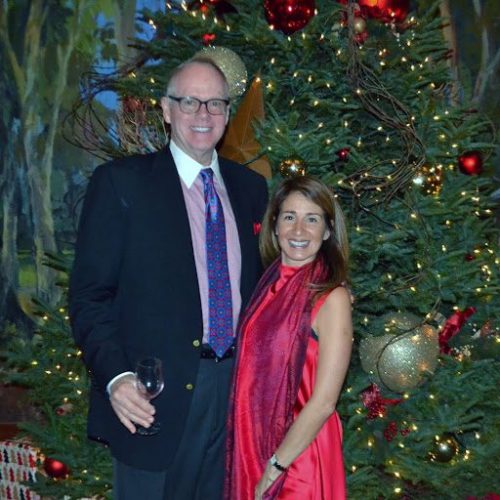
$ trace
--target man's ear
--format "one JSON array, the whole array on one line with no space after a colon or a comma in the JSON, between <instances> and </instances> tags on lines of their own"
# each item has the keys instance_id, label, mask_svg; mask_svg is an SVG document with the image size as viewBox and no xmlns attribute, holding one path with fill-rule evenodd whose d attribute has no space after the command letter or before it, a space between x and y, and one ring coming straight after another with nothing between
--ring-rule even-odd
<instances>
[{"instance_id":1,"label":"man's ear","mask_svg":"<svg viewBox=\"0 0 500 500\"><path fill-rule=\"evenodd\" d=\"M169 100L167 96L163 96L165 97L162 97L160 102L162 110L163 117L165 121L166 122L170 124L171 122L170 117L170 113Z\"/></svg>"}]
</instances>

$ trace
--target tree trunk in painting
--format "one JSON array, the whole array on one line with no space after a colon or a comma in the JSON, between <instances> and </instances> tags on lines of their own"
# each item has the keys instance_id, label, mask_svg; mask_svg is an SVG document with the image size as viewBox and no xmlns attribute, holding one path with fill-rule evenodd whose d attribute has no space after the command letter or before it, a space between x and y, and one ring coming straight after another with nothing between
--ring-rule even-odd
<instances>
[{"instance_id":1,"label":"tree trunk in painting","mask_svg":"<svg viewBox=\"0 0 500 500\"><path fill-rule=\"evenodd\" d=\"M20 306L17 292L19 287L19 267L17 241L18 237L19 189L18 178L15 166L13 148L15 133L11 133L10 140L6 140L2 156L2 174L0 180L0 190L2 202L2 224L0 264L0 328L4 327L6 322L26 326L27 320Z\"/></svg>"},{"instance_id":2,"label":"tree trunk in painting","mask_svg":"<svg viewBox=\"0 0 500 500\"><path fill-rule=\"evenodd\" d=\"M29 2L29 12L25 20L23 51L21 55L15 50L15 40L11 41L11 36L15 36L9 28L9 22L14 22L16 13L7 11L0 15L3 47L10 65L11 76L16 88L17 108L20 118L20 147L16 149L16 166L25 170L29 197L36 276L36 294L45 300L53 301L57 299L57 291L55 285L56 273L44 264L45 254L57 252L54 228L51 193L51 182L53 163L53 151L56 134L59 127L61 109L67 87L70 59L74 51L76 43L82 33L82 17L86 12L89 3L83 0L76 4L71 11L67 9L58 11L65 30L61 33L49 35L42 39L42 31L47 29L46 24L53 21L48 19L50 6L45 2L39 1ZM50 66L50 76L46 73Z\"/></svg>"}]
</instances>

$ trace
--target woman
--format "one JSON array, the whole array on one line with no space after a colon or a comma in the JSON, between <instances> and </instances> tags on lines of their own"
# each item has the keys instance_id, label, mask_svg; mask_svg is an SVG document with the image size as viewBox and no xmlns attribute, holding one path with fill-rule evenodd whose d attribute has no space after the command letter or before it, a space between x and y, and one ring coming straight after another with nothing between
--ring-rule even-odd
<instances>
[{"instance_id":1,"label":"woman","mask_svg":"<svg viewBox=\"0 0 500 500\"><path fill-rule=\"evenodd\" d=\"M351 303L349 291L343 286L347 277L348 248L343 215L331 191L320 181L305 177L296 177L282 182L271 200L262 225L261 238L261 251L266 264L273 261L259 283L241 325L236 369L228 425L228 433L225 496L229 500L245 499L336 500L345 498L345 481L341 445L341 424L335 409L349 363L352 343Z\"/></svg>"}]
</instances>

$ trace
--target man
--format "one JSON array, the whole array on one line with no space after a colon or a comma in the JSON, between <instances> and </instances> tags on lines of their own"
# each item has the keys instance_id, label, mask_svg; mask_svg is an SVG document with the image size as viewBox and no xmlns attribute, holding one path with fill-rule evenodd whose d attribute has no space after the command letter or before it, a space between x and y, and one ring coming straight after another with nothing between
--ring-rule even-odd
<instances>
[{"instance_id":1,"label":"man","mask_svg":"<svg viewBox=\"0 0 500 500\"><path fill-rule=\"evenodd\" d=\"M175 70L168 85L167 94L161 101L164 119L171 127L171 142L165 150L149 155L139 155L110 162L97 168L90 181L82 212L70 289L70 313L75 340L82 350L92 381L88 428L90 437L109 443L113 457L114 475L114 498L121 500L169 500L220 499L222 495L226 407L234 355L233 338L239 312L248 300L261 271L257 232L267 201L266 180L249 169L218 157L214 149L222 136L229 117L228 85L222 72L210 60L199 58L190 60ZM162 360L166 387L151 403L136 390L134 371L137 360L154 355ZM156 435L144 436L138 434L136 424L149 427L154 420L161 424L161 429Z\"/></svg>"}]
</instances>

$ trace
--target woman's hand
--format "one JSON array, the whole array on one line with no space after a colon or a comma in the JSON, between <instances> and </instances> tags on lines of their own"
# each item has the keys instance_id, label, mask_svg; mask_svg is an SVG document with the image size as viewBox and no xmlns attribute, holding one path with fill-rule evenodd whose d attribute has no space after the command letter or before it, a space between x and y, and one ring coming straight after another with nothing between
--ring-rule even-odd
<instances>
[{"instance_id":1,"label":"woman's hand","mask_svg":"<svg viewBox=\"0 0 500 500\"><path fill-rule=\"evenodd\" d=\"M269 463L267 463L264 473L256 487L255 492L255 500L262 500L263 496L267 489L269 489L276 480L282 473L274 467Z\"/></svg>"}]
</instances>

